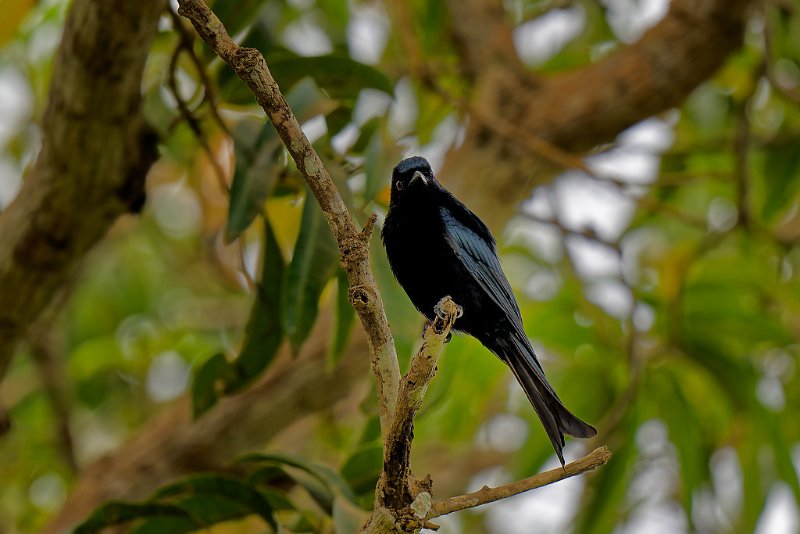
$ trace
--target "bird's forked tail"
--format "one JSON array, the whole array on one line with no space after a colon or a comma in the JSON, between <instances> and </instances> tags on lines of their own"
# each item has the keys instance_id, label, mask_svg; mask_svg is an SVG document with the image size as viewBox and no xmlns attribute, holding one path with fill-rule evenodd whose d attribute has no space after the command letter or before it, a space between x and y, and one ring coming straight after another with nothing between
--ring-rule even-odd
<instances>
[{"instance_id":1,"label":"bird's forked tail","mask_svg":"<svg viewBox=\"0 0 800 534\"><path fill-rule=\"evenodd\" d=\"M494 340L488 348L497 354L509 366L522 387L540 419L562 465L565 463L563 458L564 434L579 438L589 438L595 436L597 432L595 428L576 417L564 406L547 380L527 337L515 333L508 337Z\"/></svg>"}]
</instances>

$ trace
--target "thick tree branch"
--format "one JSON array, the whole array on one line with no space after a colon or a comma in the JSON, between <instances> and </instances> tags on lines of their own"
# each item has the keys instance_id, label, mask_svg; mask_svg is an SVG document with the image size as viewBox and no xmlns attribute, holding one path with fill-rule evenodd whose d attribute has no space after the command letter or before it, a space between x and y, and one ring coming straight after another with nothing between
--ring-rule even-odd
<instances>
[{"instance_id":1,"label":"thick tree branch","mask_svg":"<svg viewBox=\"0 0 800 534\"><path fill-rule=\"evenodd\" d=\"M742 41L746 11L751 0L674 0L666 17L633 45L627 46L603 61L551 79L542 85L535 101L528 101L523 114L525 127L563 148L579 151L591 148L603 140L611 139L620 132L645 118L680 104L687 95L717 70L729 53L739 47Z\"/></svg>"},{"instance_id":2,"label":"thick tree branch","mask_svg":"<svg viewBox=\"0 0 800 534\"><path fill-rule=\"evenodd\" d=\"M637 42L627 46L598 63L549 78L539 79L510 68L490 68L476 78L471 107L477 109L480 117L499 117L528 132L523 143L498 132L481 120L471 122L462 146L449 153L441 175L452 191L494 228L499 228L514 212L518 203L529 196L534 186L549 181L567 160L555 165L543 160L539 151L531 151L535 138L566 151L580 152L610 140L635 123L680 104L692 90L714 73L729 54L740 46L749 0L673 0L669 14ZM454 6L451 11L453 21L464 35L480 32L480 26L470 26L470 17L460 17ZM558 158L564 154L549 151Z\"/></svg>"},{"instance_id":3,"label":"thick tree branch","mask_svg":"<svg viewBox=\"0 0 800 534\"><path fill-rule=\"evenodd\" d=\"M42 126L42 148L37 161L17 197L0 215L0 379L4 375L16 346L55 293L69 278L84 255L105 233L112 222L121 214L139 210L143 204L145 175L157 156L155 139L149 133L139 112L141 75L160 14L166 6L165 0L143 0L136 2L98 2L90 0L75 0L70 9L54 66L47 108Z\"/></svg>"},{"instance_id":4,"label":"thick tree branch","mask_svg":"<svg viewBox=\"0 0 800 534\"><path fill-rule=\"evenodd\" d=\"M375 221L373 216L360 233L342 198L319 157L307 139L292 111L288 106L263 57L258 50L240 47L230 38L221 22L202 0L179 0L179 13L189 19L202 39L227 63L248 86L274 126L322 209L339 248L341 265L347 273L350 289L350 300L358 314L370 345L373 371L375 375L380 406L382 428L385 432L391 420L396 401L400 374L393 340L381 299L369 262L369 241Z\"/></svg>"},{"instance_id":5,"label":"thick tree branch","mask_svg":"<svg viewBox=\"0 0 800 534\"><path fill-rule=\"evenodd\" d=\"M607 447L600 447L582 459L572 462L561 468L556 468L515 482L492 488L485 486L479 490L471 493L450 498L433 503L426 519L431 519L454 512L501 500L530 490L544 486L593 470L609 461L612 455Z\"/></svg>"},{"instance_id":6,"label":"thick tree branch","mask_svg":"<svg viewBox=\"0 0 800 534\"><path fill-rule=\"evenodd\" d=\"M461 70L469 79L479 76L488 69L509 67L514 71L520 71L524 68L518 57L513 39L513 30L502 2L495 0L448 0L447 4L453 20L453 29L454 39L461 53Z\"/></svg>"}]
</instances>

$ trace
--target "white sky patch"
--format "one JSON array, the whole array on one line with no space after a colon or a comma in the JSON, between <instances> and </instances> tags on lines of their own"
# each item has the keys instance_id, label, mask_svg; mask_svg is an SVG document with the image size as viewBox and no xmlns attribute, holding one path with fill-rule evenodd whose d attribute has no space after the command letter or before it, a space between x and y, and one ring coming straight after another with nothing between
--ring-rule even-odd
<instances>
[{"instance_id":1,"label":"white sky patch","mask_svg":"<svg viewBox=\"0 0 800 534\"><path fill-rule=\"evenodd\" d=\"M629 289L621 282L614 280L602 280L589 285L585 290L586 297L592 302L599 306L608 314L619 319L627 318L630 314L633 303Z\"/></svg>"},{"instance_id":2,"label":"white sky patch","mask_svg":"<svg viewBox=\"0 0 800 534\"><path fill-rule=\"evenodd\" d=\"M568 228L576 230L591 228L603 239L615 240L628 225L635 209L635 202L626 196L614 186L586 176L578 171L568 171L560 176L556 181L553 188L556 208L562 223Z\"/></svg>"},{"instance_id":3,"label":"white sky patch","mask_svg":"<svg viewBox=\"0 0 800 534\"><path fill-rule=\"evenodd\" d=\"M184 184L182 180L177 182L165 184L155 187L150 194L149 202L155 219L165 234L175 238L186 238L196 234L200 228L202 216L202 209L196 192Z\"/></svg>"},{"instance_id":4,"label":"white sky patch","mask_svg":"<svg viewBox=\"0 0 800 534\"><path fill-rule=\"evenodd\" d=\"M618 255L614 250L600 243L577 236L566 236L566 243L567 249L575 264L576 270L581 277L586 280L619 276L621 267Z\"/></svg>"},{"instance_id":5,"label":"white sky patch","mask_svg":"<svg viewBox=\"0 0 800 534\"><path fill-rule=\"evenodd\" d=\"M533 532L544 534L553 534L567 532L578 506L584 486L584 479L580 477L573 477L545 487L539 488L535 491L515 496L487 506L486 520L491 532L507 534L529 534ZM570 440L565 450L565 456L567 460L580 457L584 452L580 444ZM541 470L551 469L561 466L553 455Z\"/></svg>"},{"instance_id":6,"label":"white sky patch","mask_svg":"<svg viewBox=\"0 0 800 534\"><path fill-rule=\"evenodd\" d=\"M638 468L628 488L627 501L636 505L627 521L617 531L621 534L637 534L641 533L656 534L678 534L687 532L687 523L683 509L673 498L678 479L678 461L674 448L668 438L668 431L664 423L658 419L651 419L642 424L637 431L635 439L639 457L637 464Z\"/></svg>"},{"instance_id":7,"label":"white sky patch","mask_svg":"<svg viewBox=\"0 0 800 534\"><path fill-rule=\"evenodd\" d=\"M537 269L528 279L525 285L524 290L525 295L532 300L541 301L550 300L556 296L561 286L561 279L555 271L547 269Z\"/></svg>"},{"instance_id":8,"label":"white sky patch","mask_svg":"<svg viewBox=\"0 0 800 534\"><path fill-rule=\"evenodd\" d=\"M723 232L733 228L737 222L738 212L736 205L730 199L723 197L717 197L710 202L707 213L707 219L708 229L712 231Z\"/></svg>"},{"instance_id":9,"label":"white sky patch","mask_svg":"<svg viewBox=\"0 0 800 534\"><path fill-rule=\"evenodd\" d=\"M52 471L36 478L29 487L28 494L30 500L36 507L49 512L54 512L60 508L66 498L67 492L66 484L61 476L54 471Z\"/></svg>"},{"instance_id":10,"label":"white sky patch","mask_svg":"<svg viewBox=\"0 0 800 534\"><path fill-rule=\"evenodd\" d=\"M557 263L562 257L561 232L552 225L526 220L528 219L519 218L512 221L502 242L509 245L514 244L519 244L533 251L534 254L550 263Z\"/></svg>"},{"instance_id":11,"label":"white sky patch","mask_svg":"<svg viewBox=\"0 0 800 534\"><path fill-rule=\"evenodd\" d=\"M667 150L674 144L675 138L674 125L677 121L677 116L675 117L669 117L665 119L653 117L640 122L622 132L617 139L618 143L628 148L647 151L650 152L661 153Z\"/></svg>"},{"instance_id":12,"label":"white sky patch","mask_svg":"<svg viewBox=\"0 0 800 534\"><path fill-rule=\"evenodd\" d=\"M283 40L286 46L297 54L304 56L316 56L330 54L333 50L332 44L326 33L312 20L311 16L306 15L286 27L283 33Z\"/></svg>"},{"instance_id":13,"label":"white sky patch","mask_svg":"<svg viewBox=\"0 0 800 534\"><path fill-rule=\"evenodd\" d=\"M324 136L327 132L327 124L324 115L317 115L302 124L302 129L308 139L312 144Z\"/></svg>"},{"instance_id":14,"label":"white sky patch","mask_svg":"<svg viewBox=\"0 0 800 534\"><path fill-rule=\"evenodd\" d=\"M559 52L567 44L581 34L586 22L586 15L581 5L567 9L556 9L532 20L521 24L514 29L513 36L515 45L522 61L528 65L533 66L542 64Z\"/></svg>"},{"instance_id":15,"label":"white sky patch","mask_svg":"<svg viewBox=\"0 0 800 534\"><path fill-rule=\"evenodd\" d=\"M476 443L480 446L497 451L510 453L516 451L524 445L528 435L529 429L529 425L525 420L518 416L511 414L505 413L496 415L480 427L476 436Z\"/></svg>"},{"instance_id":16,"label":"white sky patch","mask_svg":"<svg viewBox=\"0 0 800 534\"><path fill-rule=\"evenodd\" d=\"M765 508L756 526L755 534L796 534L800 529L800 514L791 489L784 483L781 482L775 485L768 496Z\"/></svg>"},{"instance_id":17,"label":"white sky patch","mask_svg":"<svg viewBox=\"0 0 800 534\"><path fill-rule=\"evenodd\" d=\"M601 3L607 7L607 19L614 32L620 40L629 43L638 39L641 35L660 21L668 12L670 0L602 0Z\"/></svg>"},{"instance_id":18,"label":"white sky patch","mask_svg":"<svg viewBox=\"0 0 800 534\"><path fill-rule=\"evenodd\" d=\"M409 79L404 77L398 81L395 87L394 99L391 105L389 119L389 125L391 133L396 138L406 135L413 131L419 111L413 86Z\"/></svg>"},{"instance_id":19,"label":"white sky patch","mask_svg":"<svg viewBox=\"0 0 800 534\"><path fill-rule=\"evenodd\" d=\"M352 58L358 61L368 64L377 64L380 60L387 43L389 34L389 22L383 9L377 4L350 3L351 12L347 32L348 47Z\"/></svg>"},{"instance_id":20,"label":"white sky patch","mask_svg":"<svg viewBox=\"0 0 800 534\"><path fill-rule=\"evenodd\" d=\"M532 197L521 204L521 211L543 219L549 219L553 217L553 210L549 195L548 189L545 185L534 190Z\"/></svg>"},{"instance_id":21,"label":"white sky patch","mask_svg":"<svg viewBox=\"0 0 800 534\"><path fill-rule=\"evenodd\" d=\"M151 363L147 373L146 388L148 396L156 402L165 402L176 398L186 390L189 379L189 366L176 351L166 351L156 356Z\"/></svg>"},{"instance_id":22,"label":"white sky patch","mask_svg":"<svg viewBox=\"0 0 800 534\"><path fill-rule=\"evenodd\" d=\"M26 79L16 68L3 65L0 69L0 148L5 146L14 135L20 130L23 125L29 121L33 110L33 100L31 87ZM0 174L0 181L4 176Z\"/></svg>"},{"instance_id":23,"label":"white sky patch","mask_svg":"<svg viewBox=\"0 0 800 534\"><path fill-rule=\"evenodd\" d=\"M382 117L393 102L391 96L382 91L371 89L362 89L357 98L352 117L355 125L362 125L371 119L377 117Z\"/></svg>"},{"instance_id":24,"label":"white sky patch","mask_svg":"<svg viewBox=\"0 0 800 534\"><path fill-rule=\"evenodd\" d=\"M730 446L715 451L710 460L711 474L717 504L724 519L736 517L743 501L743 477L736 450Z\"/></svg>"}]
</instances>

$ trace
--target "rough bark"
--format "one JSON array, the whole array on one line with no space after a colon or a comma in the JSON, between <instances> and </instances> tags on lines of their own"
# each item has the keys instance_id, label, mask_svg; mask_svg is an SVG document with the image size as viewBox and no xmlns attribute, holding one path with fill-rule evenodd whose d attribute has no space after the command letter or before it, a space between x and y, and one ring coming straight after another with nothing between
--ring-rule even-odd
<instances>
[{"instance_id":1,"label":"rough bark","mask_svg":"<svg viewBox=\"0 0 800 534\"><path fill-rule=\"evenodd\" d=\"M157 156L155 139L149 133L139 113L141 75L165 0L142 0L135 2L100 2L89 0L75 0L70 9L54 65L47 107L42 126L43 137L41 153L17 197L0 215L0 380L4 375L16 346L56 292L69 278L84 255L105 233L111 223L121 214L139 210L143 204L145 175Z\"/></svg>"}]
</instances>

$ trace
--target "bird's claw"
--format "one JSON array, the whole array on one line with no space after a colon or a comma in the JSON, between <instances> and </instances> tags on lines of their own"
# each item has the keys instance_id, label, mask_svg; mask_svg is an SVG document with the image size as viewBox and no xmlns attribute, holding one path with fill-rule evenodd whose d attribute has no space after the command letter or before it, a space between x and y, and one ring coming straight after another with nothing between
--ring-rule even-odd
<instances>
[{"instance_id":1,"label":"bird's claw","mask_svg":"<svg viewBox=\"0 0 800 534\"><path fill-rule=\"evenodd\" d=\"M450 298L452 301L452 298L448 296L441 298L434 307L434 311L436 315L439 319L444 321L446 318L446 314L443 308L442 304L444 300ZM458 319L463 316L463 309L460 305L456 305L456 313L455 318Z\"/></svg>"}]
</instances>

